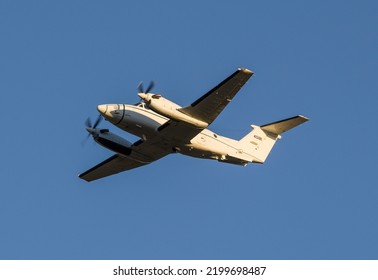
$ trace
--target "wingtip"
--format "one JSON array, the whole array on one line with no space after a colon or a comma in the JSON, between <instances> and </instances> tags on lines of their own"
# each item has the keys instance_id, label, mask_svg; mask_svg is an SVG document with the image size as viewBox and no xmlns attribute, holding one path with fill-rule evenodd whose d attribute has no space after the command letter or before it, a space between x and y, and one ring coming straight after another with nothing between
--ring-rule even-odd
<instances>
[{"instance_id":1,"label":"wingtip","mask_svg":"<svg viewBox=\"0 0 378 280\"><path fill-rule=\"evenodd\" d=\"M87 182L90 182L90 180L88 180L85 176L86 172L82 173L77 175L78 178L83 180Z\"/></svg>"},{"instance_id":2,"label":"wingtip","mask_svg":"<svg viewBox=\"0 0 378 280\"><path fill-rule=\"evenodd\" d=\"M88 182L92 181L87 179L86 178L79 175L78 178L84 181Z\"/></svg>"},{"instance_id":3,"label":"wingtip","mask_svg":"<svg viewBox=\"0 0 378 280\"><path fill-rule=\"evenodd\" d=\"M246 74L253 75L254 73L254 72L246 68L238 68L239 71L241 71Z\"/></svg>"},{"instance_id":4,"label":"wingtip","mask_svg":"<svg viewBox=\"0 0 378 280\"><path fill-rule=\"evenodd\" d=\"M302 115L298 115L298 117L302 118L304 121L305 122L309 121L309 118Z\"/></svg>"}]
</instances>

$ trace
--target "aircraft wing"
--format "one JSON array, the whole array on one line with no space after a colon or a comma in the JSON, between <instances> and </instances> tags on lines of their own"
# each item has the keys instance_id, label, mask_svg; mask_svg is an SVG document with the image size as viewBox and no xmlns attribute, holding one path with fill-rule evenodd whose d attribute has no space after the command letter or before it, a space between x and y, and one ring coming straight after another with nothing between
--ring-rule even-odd
<instances>
[{"instance_id":1,"label":"aircraft wing","mask_svg":"<svg viewBox=\"0 0 378 280\"><path fill-rule=\"evenodd\" d=\"M80 178L88 182L119 173L123 171L129 170L135 168L145 165L145 164L117 154L116 154L79 175Z\"/></svg>"},{"instance_id":2,"label":"aircraft wing","mask_svg":"<svg viewBox=\"0 0 378 280\"><path fill-rule=\"evenodd\" d=\"M247 69L240 68L226 79L190 105L190 106L178 109L179 111L197 119L205 122L209 124L213 122L241 88L248 80L253 74L253 72Z\"/></svg>"},{"instance_id":3,"label":"aircraft wing","mask_svg":"<svg viewBox=\"0 0 378 280\"><path fill-rule=\"evenodd\" d=\"M103 178L112 175L125 171L133 169L141 166L146 165L163 157L173 152L172 149L165 148L158 145L155 145L154 141L148 141L144 142L140 140L133 144L132 148L136 153L132 154L135 158L135 159L116 154L79 175L80 178L89 182L95 180Z\"/></svg>"},{"instance_id":4,"label":"aircraft wing","mask_svg":"<svg viewBox=\"0 0 378 280\"><path fill-rule=\"evenodd\" d=\"M132 145L132 153L130 157L127 157L122 155L116 154L107 159L79 175L80 178L89 182L122 172L146 165L167 155L174 152L174 147L171 143L185 143L191 140L195 136L203 130L201 129L195 128L184 123L171 120L159 127L157 135L144 141L142 139L136 142Z\"/></svg>"}]
</instances>

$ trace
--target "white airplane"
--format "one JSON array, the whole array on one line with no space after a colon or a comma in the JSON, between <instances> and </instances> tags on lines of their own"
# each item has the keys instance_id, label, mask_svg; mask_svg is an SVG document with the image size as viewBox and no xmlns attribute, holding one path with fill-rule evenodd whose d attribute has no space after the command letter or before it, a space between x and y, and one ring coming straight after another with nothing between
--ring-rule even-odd
<instances>
[{"instance_id":1,"label":"white airplane","mask_svg":"<svg viewBox=\"0 0 378 280\"><path fill-rule=\"evenodd\" d=\"M78 176L88 182L148 164L172 153L179 153L193 157L217 160L221 162L244 166L250 163L264 163L276 140L280 139L282 133L307 121L306 117L299 115L291 118L260 126L252 125L253 130L239 140L230 139L214 133L207 128L217 117L254 73L247 69L239 68L239 69L207 93L187 107L182 107L166 99L159 94L150 93L153 83L144 91L141 83L139 87L141 102L135 105L119 104L110 104L100 105L96 108L101 114L93 126L87 119L87 130L97 143L113 151L114 155ZM96 128L101 120L101 116L119 128L142 138L134 143L130 142L106 129Z\"/></svg>"}]
</instances>

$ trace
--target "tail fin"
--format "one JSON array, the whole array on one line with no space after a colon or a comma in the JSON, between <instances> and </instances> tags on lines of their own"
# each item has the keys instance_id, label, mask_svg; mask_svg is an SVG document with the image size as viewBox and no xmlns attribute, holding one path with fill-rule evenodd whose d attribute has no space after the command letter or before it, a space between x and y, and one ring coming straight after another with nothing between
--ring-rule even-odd
<instances>
[{"instance_id":1,"label":"tail fin","mask_svg":"<svg viewBox=\"0 0 378 280\"><path fill-rule=\"evenodd\" d=\"M264 163L266 159L274 145L277 140L281 138L280 134L289 130L309 120L308 118L299 115L291 118L268 124L260 126L252 125L253 130L239 141L241 147L244 152L252 156L253 160L251 161L258 163Z\"/></svg>"}]
</instances>

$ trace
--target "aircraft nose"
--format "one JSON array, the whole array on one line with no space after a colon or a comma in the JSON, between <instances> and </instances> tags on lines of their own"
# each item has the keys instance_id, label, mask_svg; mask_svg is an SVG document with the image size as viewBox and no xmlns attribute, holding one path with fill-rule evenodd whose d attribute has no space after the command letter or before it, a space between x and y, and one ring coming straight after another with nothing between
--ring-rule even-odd
<instances>
[{"instance_id":1,"label":"aircraft nose","mask_svg":"<svg viewBox=\"0 0 378 280\"><path fill-rule=\"evenodd\" d=\"M97 106L97 110L103 115L105 115L107 111L108 107L108 105L104 104L106 105L99 105Z\"/></svg>"}]
</instances>

